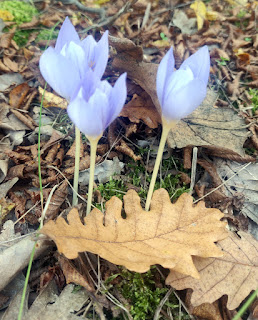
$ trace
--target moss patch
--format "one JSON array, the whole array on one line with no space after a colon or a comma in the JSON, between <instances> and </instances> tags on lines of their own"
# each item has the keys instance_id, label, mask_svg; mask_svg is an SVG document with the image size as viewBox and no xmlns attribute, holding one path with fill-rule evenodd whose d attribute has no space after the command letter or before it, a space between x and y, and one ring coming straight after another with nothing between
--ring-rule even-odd
<instances>
[{"instance_id":1,"label":"moss patch","mask_svg":"<svg viewBox=\"0 0 258 320\"><path fill-rule=\"evenodd\" d=\"M37 9L33 6L27 3L20 1L12 0L14 1L6 1L0 2L0 9L8 11L13 17L13 21L15 21L18 25L23 23L25 22L29 22L32 20L33 16L37 14L38 13Z\"/></svg>"}]
</instances>

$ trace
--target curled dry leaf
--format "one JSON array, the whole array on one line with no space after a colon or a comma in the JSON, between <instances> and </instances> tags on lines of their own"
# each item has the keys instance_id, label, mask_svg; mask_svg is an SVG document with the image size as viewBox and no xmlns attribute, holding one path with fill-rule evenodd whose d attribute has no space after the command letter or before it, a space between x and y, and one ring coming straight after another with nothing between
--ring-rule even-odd
<instances>
[{"instance_id":1,"label":"curled dry leaf","mask_svg":"<svg viewBox=\"0 0 258 320\"><path fill-rule=\"evenodd\" d=\"M88 251L97 254L115 264L124 265L127 269L138 272L146 272L153 264L159 264L166 268L173 268L177 271L199 279L199 275L193 263L192 255L204 257L222 257L222 252L213 242L226 238L225 223L220 221L223 215L218 209L206 208L204 202L200 202L193 207L192 197L186 193L182 194L175 204L171 204L169 196L166 190L160 189L154 192L151 204L151 209L148 213L140 206L140 198L134 190L129 190L124 197L124 207L126 214L126 220L121 217L122 201L115 197L106 203L105 225L103 225L103 213L96 208L84 219L85 225L82 225L77 209L72 209L68 215L68 224L62 217L58 217L56 221L48 221L40 231L55 241L59 251L70 259L76 258L79 252Z\"/></svg>"},{"instance_id":2,"label":"curled dry leaf","mask_svg":"<svg viewBox=\"0 0 258 320\"><path fill-rule=\"evenodd\" d=\"M200 274L202 280L196 280L191 277L180 274L172 270L166 280L166 283L178 290L182 290L186 288L193 288L193 293L191 299L192 306L196 306L205 303L211 303L218 299L224 294L228 295L227 307L231 310L237 308L240 304L252 290L256 290L258 286L258 243L250 234L243 232L239 232L240 238L233 233L227 238L218 242L218 245L224 253L223 257L205 259L198 257L193 257L194 263Z\"/></svg>"},{"instance_id":3,"label":"curled dry leaf","mask_svg":"<svg viewBox=\"0 0 258 320\"><path fill-rule=\"evenodd\" d=\"M68 259L60 255L58 255L58 260L61 266L61 267L66 279L66 283L68 284L70 283L74 283L83 287L87 289L86 290L90 292L94 292L94 289L87 279L81 274L78 272L74 266L72 266Z\"/></svg>"},{"instance_id":4,"label":"curled dry leaf","mask_svg":"<svg viewBox=\"0 0 258 320\"><path fill-rule=\"evenodd\" d=\"M12 90L9 95L9 103L11 107L20 108L20 107L28 93L30 89L29 85L25 82L17 86L13 89Z\"/></svg>"},{"instance_id":5,"label":"curled dry leaf","mask_svg":"<svg viewBox=\"0 0 258 320\"><path fill-rule=\"evenodd\" d=\"M68 192L67 188L68 184L66 180L65 179L55 192L48 207L46 214L46 217L49 219L56 217L61 206L65 200L67 196ZM55 176L52 178L56 180L58 178Z\"/></svg>"},{"instance_id":6,"label":"curled dry leaf","mask_svg":"<svg viewBox=\"0 0 258 320\"><path fill-rule=\"evenodd\" d=\"M157 128L159 123L161 123L161 118L149 96L145 97L145 99L140 96L136 94L134 94L132 100L127 103L122 110L120 114L120 116L127 117L129 118L131 122L138 123L139 123L141 119L149 128Z\"/></svg>"},{"instance_id":7,"label":"curled dry leaf","mask_svg":"<svg viewBox=\"0 0 258 320\"><path fill-rule=\"evenodd\" d=\"M118 151L123 153L127 155L133 159L135 161L141 160L141 156L139 155L135 155L134 151L128 146L126 142L122 139L121 141L120 139L120 144L115 146L115 149Z\"/></svg>"}]
</instances>

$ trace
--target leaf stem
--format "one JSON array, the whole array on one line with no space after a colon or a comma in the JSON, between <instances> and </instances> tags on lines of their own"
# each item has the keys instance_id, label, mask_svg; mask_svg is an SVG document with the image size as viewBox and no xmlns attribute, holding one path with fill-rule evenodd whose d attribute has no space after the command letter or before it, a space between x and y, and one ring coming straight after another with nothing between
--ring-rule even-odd
<instances>
[{"instance_id":1,"label":"leaf stem","mask_svg":"<svg viewBox=\"0 0 258 320\"><path fill-rule=\"evenodd\" d=\"M73 196L72 205L75 206L78 204L78 195L77 197L78 191L78 186L79 172L80 154L80 149L81 145L80 140L80 130L75 125L75 165L74 172L73 191Z\"/></svg>"},{"instance_id":2,"label":"leaf stem","mask_svg":"<svg viewBox=\"0 0 258 320\"><path fill-rule=\"evenodd\" d=\"M90 213L91 209L92 200L93 190L94 177L95 167L96 153L98 141L99 141L100 137L87 137L90 143L90 171L89 186L88 193L87 206L87 210L86 214L88 215Z\"/></svg>"},{"instance_id":3,"label":"leaf stem","mask_svg":"<svg viewBox=\"0 0 258 320\"><path fill-rule=\"evenodd\" d=\"M145 207L145 211L149 211L151 199L153 194L155 184L159 168L162 158L165 145L168 134L171 128L175 126L177 122L175 121L167 122L163 117L162 122L163 127L161 138L157 155L154 167L150 184L149 188L146 202Z\"/></svg>"}]
</instances>

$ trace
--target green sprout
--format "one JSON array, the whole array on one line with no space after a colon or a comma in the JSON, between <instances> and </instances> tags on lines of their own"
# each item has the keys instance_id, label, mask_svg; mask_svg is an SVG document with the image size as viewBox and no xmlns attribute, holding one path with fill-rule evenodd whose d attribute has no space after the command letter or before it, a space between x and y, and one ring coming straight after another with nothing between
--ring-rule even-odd
<instances>
[{"instance_id":1,"label":"green sprout","mask_svg":"<svg viewBox=\"0 0 258 320\"><path fill-rule=\"evenodd\" d=\"M57 39L58 33L58 31L52 32L52 29L42 29L37 36L36 41L37 42L43 40L48 40L51 36L51 40L56 39Z\"/></svg>"},{"instance_id":2,"label":"green sprout","mask_svg":"<svg viewBox=\"0 0 258 320\"><path fill-rule=\"evenodd\" d=\"M242 9L242 11L241 9L237 15L237 18L241 19L245 17L245 16L248 12L247 11Z\"/></svg>"},{"instance_id":3,"label":"green sprout","mask_svg":"<svg viewBox=\"0 0 258 320\"><path fill-rule=\"evenodd\" d=\"M167 36L162 32L160 34L161 39L164 40L168 40Z\"/></svg>"},{"instance_id":4,"label":"green sprout","mask_svg":"<svg viewBox=\"0 0 258 320\"><path fill-rule=\"evenodd\" d=\"M251 96L252 110L253 115L255 115L255 113L258 109L258 89L255 89L249 88L249 95Z\"/></svg>"},{"instance_id":5,"label":"green sprout","mask_svg":"<svg viewBox=\"0 0 258 320\"><path fill-rule=\"evenodd\" d=\"M226 66L228 61L230 61L230 59L222 57L221 56L219 61L218 58L216 61L219 66Z\"/></svg>"}]
</instances>

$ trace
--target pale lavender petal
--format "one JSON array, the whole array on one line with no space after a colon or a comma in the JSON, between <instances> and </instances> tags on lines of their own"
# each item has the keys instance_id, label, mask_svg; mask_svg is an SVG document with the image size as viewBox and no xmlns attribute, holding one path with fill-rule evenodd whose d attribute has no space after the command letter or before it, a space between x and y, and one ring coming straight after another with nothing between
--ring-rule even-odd
<instances>
[{"instance_id":1,"label":"pale lavender petal","mask_svg":"<svg viewBox=\"0 0 258 320\"><path fill-rule=\"evenodd\" d=\"M92 36L93 35L89 35L81 42L81 46L83 49L85 54L85 58L87 62L89 67L93 70L95 68L96 64L95 58L94 56L94 52L96 45L97 47L97 43L95 40Z\"/></svg>"},{"instance_id":2,"label":"pale lavender petal","mask_svg":"<svg viewBox=\"0 0 258 320\"><path fill-rule=\"evenodd\" d=\"M177 92L176 94L172 91L165 101L162 107L162 114L164 118L168 121L177 120L181 119L185 117L195 110L202 102L206 96L207 84L202 81L198 79L195 79L186 86Z\"/></svg>"},{"instance_id":3,"label":"pale lavender petal","mask_svg":"<svg viewBox=\"0 0 258 320\"><path fill-rule=\"evenodd\" d=\"M79 37L74 27L68 17L66 17L64 23L63 23L59 32L55 47L55 49L58 53L61 51L65 44L67 44L71 41L76 42L74 43L79 43L80 41Z\"/></svg>"},{"instance_id":4,"label":"pale lavender petal","mask_svg":"<svg viewBox=\"0 0 258 320\"><path fill-rule=\"evenodd\" d=\"M65 57L70 60L79 72L81 77L82 78L83 78L87 70L87 64L85 60L85 56L84 51L81 47L73 42L70 42L67 46L65 52Z\"/></svg>"},{"instance_id":5,"label":"pale lavender petal","mask_svg":"<svg viewBox=\"0 0 258 320\"><path fill-rule=\"evenodd\" d=\"M96 64L94 70L94 71L99 78L101 78L103 75L107 65L108 59L109 50L108 37L108 31L105 31L105 32L97 44L97 45L94 49L94 57Z\"/></svg>"},{"instance_id":6,"label":"pale lavender petal","mask_svg":"<svg viewBox=\"0 0 258 320\"><path fill-rule=\"evenodd\" d=\"M175 62L173 52L173 48L171 47L170 49L163 58L160 63L158 68L156 82L157 93L160 104L163 105L164 95L163 95L166 90L168 79L171 75L173 73L174 69Z\"/></svg>"},{"instance_id":7,"label":"pale lavender petal","mask_svg":"<svg viewBox=\"0 0 258 320\"><path fill-rule=\"evenodd\" d=\"M104 80L103 81L99 81L98 86L99 89L109 97L111 93L112 89L112 86L107 82L109 81ZM99 78L95 73L94 71L95 76Z\"/></svg>"},{"instance_id":8,"label":"pale lavender petal","mask_svg":"<svg viewBox=\"0 0 258 320\"><path fill-rule=\"evenodd\" d=\"M88 70L85 74L83 79L81 83L81 85L83 89L83 97L87 102L91 96L99 85L100 81L98 77L96 76L92 70L93 69L88 69Z\"/></svg>"},{"instance_id":9,"label":"pale lavender petal","mask_svg":"<svg viewBox=\"0 0 258 320\"><path fill-rule=\"evenodd\" d=\"M168 79L166 89L163 96L164 98L163 102L166 100L167 96L168 96L173 92L174 95L176 95L178 90L180 90L184 87L190 82L194 79L193 73L189 67L186 68L188 69L182 70L178 70L172 73L172 74Z\"/></svg>"},{"instance_id":10,"label":"pale lavender petal","mask_svg":"<svg viewBox=\"0 0 258 320\"><path fill-rule=\"evenodd\" d=\"M78 86L80 82L80 77L79 72L72 62L68 60L60 54L56 53L55 49L49 47L41 56L39 64L42 75L48 84L60 95L66 99L69 100L73 94L73 93Z\"/></svg>"},{"instance_id":11,"label":"pale lavender petal","mask_svg":"<svg viewBox=\"0 0 258 320\"><path fill-rule=\"evenodd\" d=\"M105 119L108 107L108 100L105 94L98 89L96 89L95 93L91 96L88 102L86 102L82 95L80 90L77 96L69 105L67 109L68 114L71 119L76 126L87 136L92 137L97 137L101 135L105 129Z\"/></svg>"},{"instance_id":12,"label":"pale lavender petal","mask_svg":"<svg viewBox=\"0 0 258 320\"><path fill-rule=\"evenodd\" d=\"M112 123L116 117L118 117L125 103L127 95L126 80L127 73L123 73L117 80L113 88L109 97L110 110L107 118L106 127L110 125L111 121Z\"/></svg>"},{"instance_id":13,"label":"pale lavender petal","mask_svg":"<svg viewBox=\"0 0 258 320\"><path fill-rule=\"evenodd\" d=\"M210 71L210 58L209 51L207 46L203 46L205 47L200 48L197 52L192 55L181 64L180 70L184 69L188 67L192 70L193 73L195 78L201 79L203 82L207 84L208 82L209 75Z\"/></svg>"}]
</instances>

